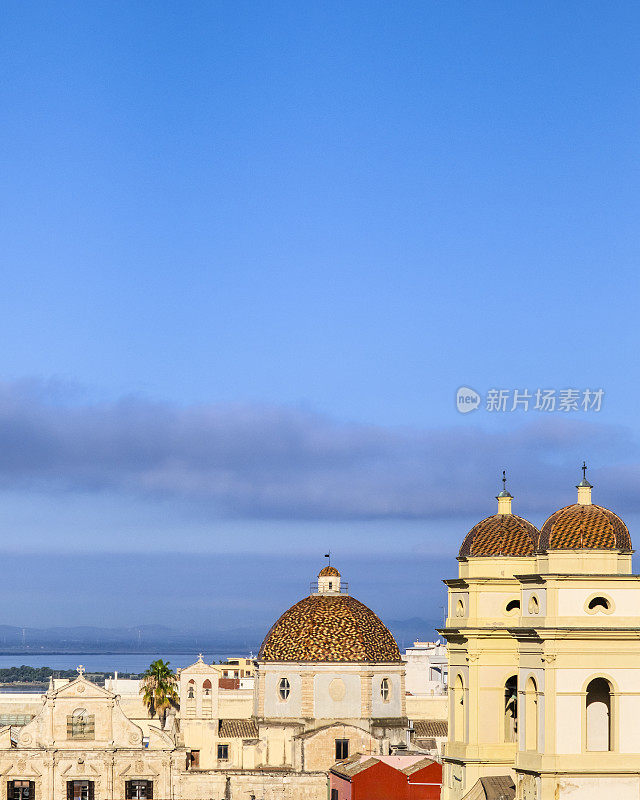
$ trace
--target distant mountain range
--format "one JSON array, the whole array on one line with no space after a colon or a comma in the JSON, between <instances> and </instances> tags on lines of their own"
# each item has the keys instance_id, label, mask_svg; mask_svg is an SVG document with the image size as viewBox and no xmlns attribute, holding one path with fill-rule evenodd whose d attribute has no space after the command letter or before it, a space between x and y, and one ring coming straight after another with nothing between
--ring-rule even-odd
<instances>
[{"instance_id":1,"label":"distant mountain range","mask_svg":"<svg viewBox=\"0 0 640 800\"><path fill-rule=\"evenodd\" d=\"M160 650L167 652L186 652L202 650L212 650L216 652L257 650L266 630L248 627L206 632L179 630L160 625L148 625L108 628L88 626L37 628L0 625L0 654L57 653L146 652ZM416 640L431 640L438 637L435 629L442 622L415 617L405 620L395 620L386 622L402 650L411 645Z\"/></svg>"},{"instance_id":2,"label":"distant mountain range","mask_svg":"<svg viewBox=\"0 0 640 800\"><path fill-rule=\"evenodd\" d=\"M401 651L413 645L415 641L434 641L440 638L436 630L439 627L443 627L443 620L426 619L414 617L404 620L390 620L385 623L393 634L398 644Z\"/></svg>"},{"instance_id":3,"label":"distant mountain range","mask_svg":"<svg viewBox=\"0 0 640 800\"><path fill-rule=\"evenodd\" d=\"M35 628L0 625L0 653L54 652L61 653L104 652L145 652L159 649L169 652L196 651L200 649L214 649L220 651L237 648L244 650L254 645L258 636L254 630L242 629L204 634L193 631L181 631L160 625L143 625L132 627L105 628L90 626Z\"/></svg>"}]
</instances>

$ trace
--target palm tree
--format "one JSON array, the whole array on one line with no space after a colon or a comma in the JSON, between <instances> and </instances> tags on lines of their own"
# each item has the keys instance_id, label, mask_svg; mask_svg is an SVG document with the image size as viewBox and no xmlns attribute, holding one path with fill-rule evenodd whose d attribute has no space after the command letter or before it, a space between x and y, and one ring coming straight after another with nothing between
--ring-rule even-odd
<instances>
[{"instance_id":1,"label":"palm tree","mask_svg":"<svg viewBox=\"0 0 640 800\"><path fill-rule=\"evenodd\" d=\"M149 667L143 675L140 691L143 695L143 701L147 707L151 716L157 712L162 728L164 728L167 713L170 707L177 707L179 698L177 690L177 679L168 662L159 659L152 662Z\"/></svg>"}]
</instances>

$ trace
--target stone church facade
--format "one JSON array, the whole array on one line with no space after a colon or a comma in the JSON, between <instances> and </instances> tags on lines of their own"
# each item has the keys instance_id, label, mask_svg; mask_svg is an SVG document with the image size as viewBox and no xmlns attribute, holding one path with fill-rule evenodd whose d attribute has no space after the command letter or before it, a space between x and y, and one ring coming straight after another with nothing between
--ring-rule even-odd
<instances>
[{"instance_id":1,"label":"stone church facade","mask_svg":"<svg viewBox=\"0 0 640 800\"><path fill-rule=\"evenodd\" d=\"M179 672L179 712L169 715L163 730L157 718L149 719L139 697L118 694L119 680L101 687L87 680L81 672L74 681L52 681L33 719L25 725L0 728L0 779L8 800L218 800L324 800L327 796L327 770L337 761L358 753L388 755L396 746L406 746L408 725L405 707L404 667L395 639L374 612L349 595L335 567L323 568L310 595L285 612L269 631L260 650L253 696L220 688L220 669L200 659Z\"/></svg>"}]
</instances>

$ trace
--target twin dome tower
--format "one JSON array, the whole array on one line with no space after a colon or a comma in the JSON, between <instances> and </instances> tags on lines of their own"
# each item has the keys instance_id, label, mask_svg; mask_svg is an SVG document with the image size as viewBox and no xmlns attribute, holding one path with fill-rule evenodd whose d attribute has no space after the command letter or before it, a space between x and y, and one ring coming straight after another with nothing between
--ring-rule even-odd
<instances>
[{"instance_id":1,"label":"twin dome tower","mask_svg":"<svg viewBox=\"0 0 640 800\"><path fill-rule=\"evenodd\" d=\"M503 482L505 486L498 496L498 512L475 525L464 539L459 553L459 557L531 557L540 552L575 550L617 550L629 554L632 548L629 532L624 522L613 512L601 506L593 504L591 498L592 486L586 478L586 465L583 465L583 479L577 486L578 493L577 502L562 508L552 514L539 530L531 523L511 512L512 495L506 490L506 479L503 471Z\"/></svg>"},{"instance_id":2,"label":"twin dome tower","mask_svg":"<svg viewBox=\"0 0 640 800\"><path fill-rule=\"evenodd\" d=\"M447 641L449 660L449 734L444 753L443 800L462 800L478 782L493 778L515 791L516 800L586 800L612 793L620 800L637 800L640 790L637 756L640 751L640 592L640 576L632 574L632 541L627 527L616 513L593 503L585 464L576 502L552 513L540 529L511 511L512 497L505 487L498 495L498 512L475 525L464 539L458 555L459 576L448 581L448 617L441 633Z\"/></svg>"}]
</instances>

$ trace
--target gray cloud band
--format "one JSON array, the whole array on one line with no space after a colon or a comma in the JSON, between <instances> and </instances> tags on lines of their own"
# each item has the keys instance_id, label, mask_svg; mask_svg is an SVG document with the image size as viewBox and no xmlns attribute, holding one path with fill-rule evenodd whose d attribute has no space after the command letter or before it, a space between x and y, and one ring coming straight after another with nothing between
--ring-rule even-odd
<instances>
[{"instance_id":1,"label":"gray cloud band","mask_svg":"<svg viewBox=\"0 0 640 800\"><path fill-rule=\"evenodd\" d=\"M573 502L572 485L583 457L591 462L596 494L624 510L640 509L638 446L629 430L589 421L541 417L502 434L464 425L447 429L403 429L339 423L323 416L294 409L256 406L173 406L134 398L110 404L78 405L15 385L0 386L0 487L62 491L112 491L147 497L181 498L199 504L207 515L255 518L312 519L438 518L493 514L493 499L501 470L507 466L518 513L552 510L559 504Z\"/></svg>"}]
</instances>

